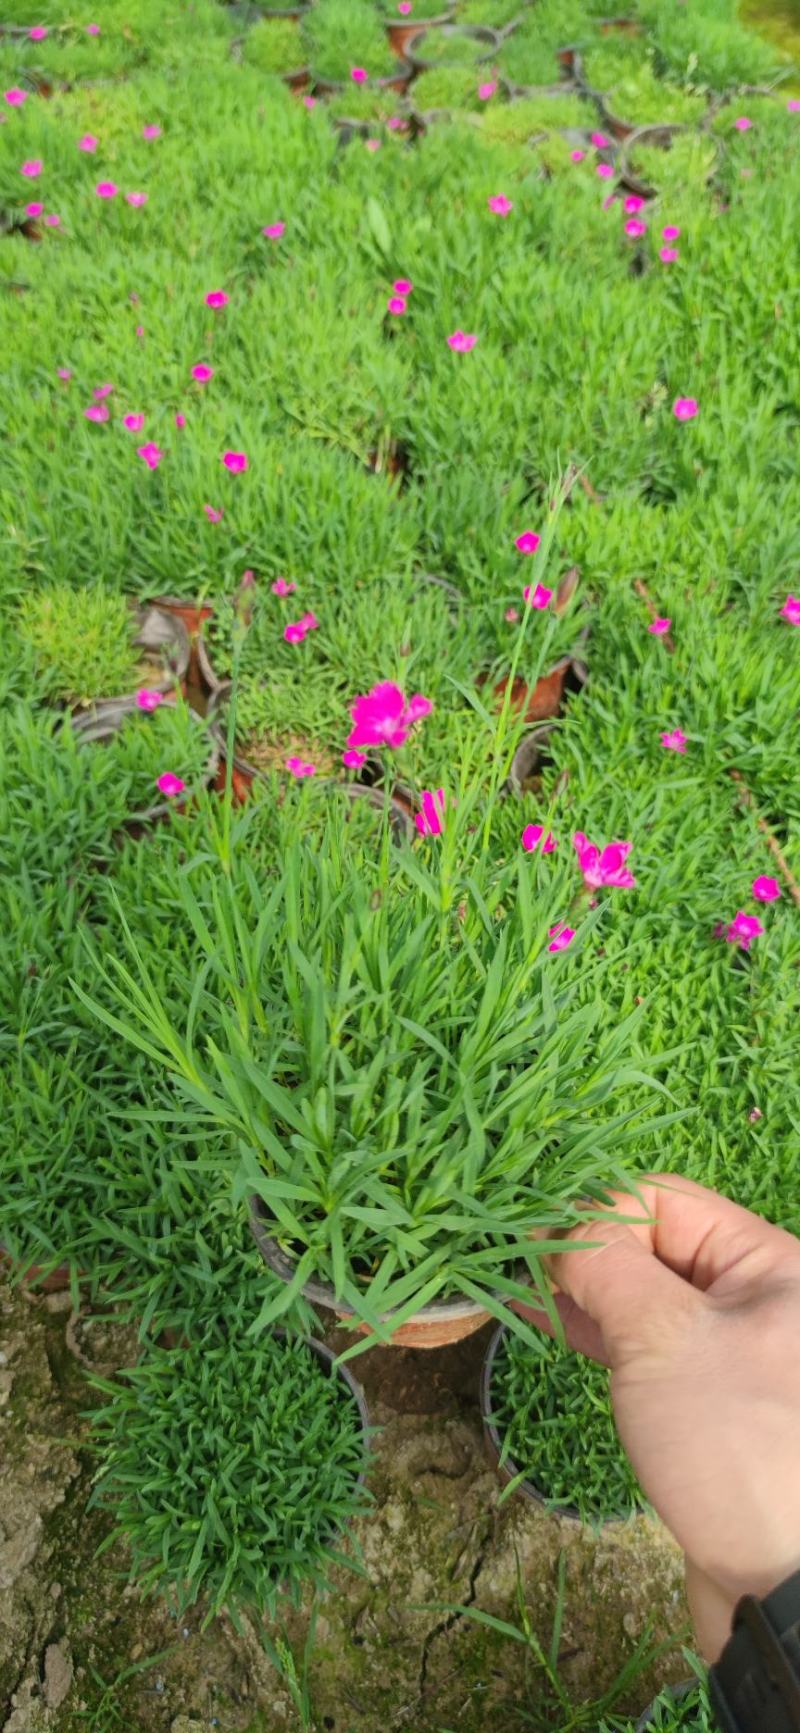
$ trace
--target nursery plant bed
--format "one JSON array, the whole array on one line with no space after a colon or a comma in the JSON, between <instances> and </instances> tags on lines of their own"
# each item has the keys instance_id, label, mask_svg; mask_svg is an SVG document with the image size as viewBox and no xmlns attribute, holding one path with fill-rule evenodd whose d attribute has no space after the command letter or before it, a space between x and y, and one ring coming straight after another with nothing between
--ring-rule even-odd
<instances>
[{"instance_id":1,"label":"nursery plant bed","mask_svg":"<svg viewBox=\"0 0 800 1733\"><path fill-rule=\"evenodd\" d=\"M629 1521L638 1505L636 1481L615 1436L608 1397L606 1414L598 1404L604 1370L542 1337L543 1353L540 1361L526 1343L512 1337L507 1325L500 1325L490 1340L481 1376L481 1410L487 1454L504 1485L564 1518L603 1526ZM612 1501L610 1509L584 1497L574 1503L561 1492L549 1493L543 1478L537 1478L529 1465L519 1459L523 1453L516 1444L516 1458L508 1445L517 1432L521 1443L523 1431L532 1461L539 1454L544 1474L550 1466L545 1459L550 1436L563 1438L568 1468L559 1463L556 1475L575 1477L580 1490L581 1475L593 1473L598 1482L612 1468L617 1491L625 1490L626 1508ZM579 1392L580 1405L569 1437L564 1425L571 1412L565 1405L569 1395ZM527 1396L530 1371L531 1403L526 1413L520 1399L521 1378ZM508 1380L504 1412L503 1377Z\"/></svg>"},{"instance_id":2,"label":"nursery plant bed","mask_svg":"<svg viewBox=\"0 0 800 1733\"><path fill-rule=\"evenodd\" d=\"M489 1321L490 1313L475 1302L463 1299L429 1304L391 1335L388 1346L401 1348L435 1349L462 1341ZM249 1202L250 1224L258 1249L271 1271L287 1284L293 1279L295 1268L293 1259L283 1251L270 1230L272 1223L263 1201L256 1195L251 1195ZM309 1303L333 1312L346 1327L355 1315L338 1303L333 1285L312 1278L304 1286L302 1292ZM359 1335L371 1335L367 1324L351 1325Z\"/></svg>"}]
</instances>

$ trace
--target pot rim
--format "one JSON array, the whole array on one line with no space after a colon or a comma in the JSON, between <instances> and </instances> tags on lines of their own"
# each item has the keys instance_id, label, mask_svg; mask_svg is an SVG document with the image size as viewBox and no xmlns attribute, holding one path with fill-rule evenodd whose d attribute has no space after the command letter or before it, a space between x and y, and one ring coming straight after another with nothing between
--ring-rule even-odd
<instances>
[{"instance_id":1,"label":"pot rim","mask_svg":"<svg viewBox=\"0 0 800 1733\"><path fill-rule=\"evenodd\" d=\"M356 1379L348 1366L339 1362L335 1353L326 1343L313 1336L303 1336L299 1339L308 1347L328 1375L339 1379L356 1403L361 1425L364 1461L356 1483L360 1486L365 1485L370 1449L370 1439L373 1428L363 1387ZM286 1336L287 1332L277 1328L273 1333Z\"/></svg>"},{"instance_id":2,"label":"pot rim","mask_svg":"<svg viewBox=\"0 0 800 1733\"><path fill-rule=\"evenodd\" d=\"M267 1231L265 1220L268 1208L259 1194L254 1192L248 1197L248 1211L250 1227L259 1250L266 1264L286 1284L292 1280L295 1270L295 1263L281 1248L276 1238ZM434 1301L426 1303L420 1310L405 1321L405 1327L416 1322L442 1325L475 1316L487 1310L476 1301L462 1299L455 1301ZM337 1313L341 1319L357 1318L357 1314L348 1308L343 1309L331 1284L312 1277L303 1285L303 1296L312 1303ZM391 1311L380 1314L380 1322L389 1322L397 1313Z\"/></svg>"},{"instance_id":3,"label":"pot rim","mask_svg":"<svg viewBox=\"0 0 800 1733\"><path fill-rule=\"evenodd\" d=\"M482 1422L492 1455L496 1457L496 1469L507 1487L513 1479L518 1481L515 1490L541 1506L552 1515L587 1526L577 1507L569 1503L559 1503L547 1498L534 1481L527 1476L510 1455L503 1456L501 1435L495 1421L492 1403L491 1384L495 1361L504 1339L510 1332L510 1326L501 1323L494 1332L488 1345L481 1371L479 1396ZM603 1528L622 1525L629 1521L630 1515L620 1514L596 1519Z\"/></svg>"}]
</instances>

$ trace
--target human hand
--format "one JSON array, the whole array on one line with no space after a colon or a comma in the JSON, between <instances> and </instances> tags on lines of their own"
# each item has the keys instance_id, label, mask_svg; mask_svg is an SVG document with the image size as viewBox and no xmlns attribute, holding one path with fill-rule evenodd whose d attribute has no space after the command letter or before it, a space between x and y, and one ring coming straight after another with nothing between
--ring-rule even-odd
<instances>
[{"instance_id":1,"label":"human hand","mask_svg":"<svg viewBox=\"0 0 800 1733\"><path fill-rule=\"evenodd\" d=\"M687 1588L699 1648L710 1662L716 1659L729 1634L734 1604L744 1592L762 1597L800 1567L800 1240L719 1195L677 1175L662 1174L642 1180L639 1199L615 1193L614 1211L635 1221L610 1221L602 1211L567 1238L593 1242L593 1250L566 1250L547 1259L569 1345L610 1366L612 1399L619 1433L646 1494L685 1552ZM515 1303L514 1309L546 1330L549 1325L542 1311Z\"/></svg>"}]
</instances>

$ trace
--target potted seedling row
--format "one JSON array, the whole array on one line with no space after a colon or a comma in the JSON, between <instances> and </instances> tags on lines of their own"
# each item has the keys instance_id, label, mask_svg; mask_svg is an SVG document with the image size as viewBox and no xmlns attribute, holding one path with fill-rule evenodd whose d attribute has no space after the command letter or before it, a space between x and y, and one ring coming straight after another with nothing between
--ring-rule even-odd
<instances>
[{"instance_id":1,"label":"potted seedling row","mask_svg":"<svg viewBox=\"0 0 800 1733\"><path fill-rule=\"evenodd\" d=\"M644 1507L643 1496L616 1432L610 1398L608 1370L538 1332L535 1348L502 1325L494 1334L488 1347L481 1378L481 1407L487 1451L504 1484L559 1515L591 1526L624 1520Z\"/></svg>"},{"instance_id":2,"label":"potted seedling row","mask_svg":"<svg viewBox=\"0 0 800 1733\"><path fill-rule=\"evenodd\" d=\"M118 1381L92 1380L106 1400L93 1417L94 1436L102 1458L92 1501L113 1510L117 1533L127 1538L132 1576L147 1591L163 1591L181 1614L202 1595L209 1618L226 1607L235 1621L241 1608L272 1615L284 1596L295 1604L305 1586L326 1587L330 1565L350 1562L342 1548L353 1521L369 1507L365 1483L370 1426L363 1391L323 1343L277 1332L251 1333L254 1291L227 1298L225 1327L216 1316L176 1349L149 1343L141 1361Z\"/></svg>"}]
</instances>

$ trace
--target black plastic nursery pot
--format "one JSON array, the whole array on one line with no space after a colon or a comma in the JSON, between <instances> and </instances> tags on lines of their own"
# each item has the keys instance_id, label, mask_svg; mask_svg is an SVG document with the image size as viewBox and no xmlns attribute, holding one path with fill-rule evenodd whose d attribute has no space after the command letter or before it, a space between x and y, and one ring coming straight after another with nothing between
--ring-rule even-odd
<instances>
[{"instance_id":1,"label":"black plastic nursery pot","mask_svg":"<svg viewBox=\"0 0 800 1733\"><path fill-rule=\"evenodd\" d=\"M385 1346L431 1349L449 1345L462 1340L479 1329L489 1320L490 1314L476 1302L463 1299L429 1303L394 1331ZM295 1273L294 1261L281 1247L271 1231L274 1224L262 1199L254 1194L249 1197L249 1217L251 1229L261 1255L272 1272L288 1285ZM367 1324L354 1322L354 1314L338 1303L333 1285L312 1278L302 1288L303 1297L311 1304L331 1311L346 1325L351 1324L358 1334L367 1335L371 1333ZM383 1314L380 1321L391 1323L391 1314Z\"/></svg>"},{"instance_id":2,"label":"black plastic nursery pot","mask_svg":"<svg viewBox=\"0 0 800 1733\"><path fill-rule=\"evenodd\" d=\"M507 1325L499 1325L491 1337L482 1367L480 1385L480 1404L486 1454L504 1487L516 1482L514 1490L554 1515L582 1525L585 1521L577 1507L569 1503L553 1503L532 1478L524 1476L522 1469L508 1454L503 1455L503 1437L496 1422L492 1391L492 1380L497 1356L509 1332ZM604 1528L621 1525L628 1520L627 1516L615 1514L597 1520L597 1526Z\"/></svg>"},{"instance_id":3,"label":"black plastic nursery pot","mask_svg":"<svg viewBox=\"0 0 800 1733\"><path fill-rule=\"evenodd\" d=\"M647 1733L647 1729L651 1728L654 1724L656 1709L655 1701L649 1705L637 1722L635 1733ZM677 1705L684 1700L696 1689L697 1681L691 1680L672 1688L670 1694Z\"/></svg>"}]
</instances>

